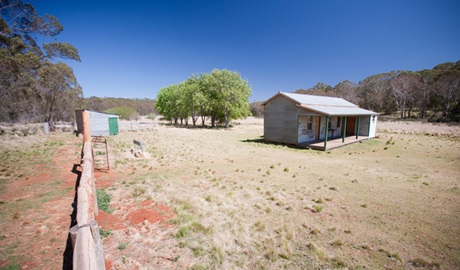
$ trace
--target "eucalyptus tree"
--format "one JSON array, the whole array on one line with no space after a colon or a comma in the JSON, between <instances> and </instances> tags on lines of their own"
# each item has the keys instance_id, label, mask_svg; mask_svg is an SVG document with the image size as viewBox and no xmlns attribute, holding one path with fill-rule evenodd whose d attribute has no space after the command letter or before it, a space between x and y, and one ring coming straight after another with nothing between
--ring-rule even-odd
<instances>
[{"instance_id":1,"label":"eucalyptus tree","mask_svg":"<svg viewBox=\"0 0 460 270\"><path fill-rule=\"evenodd\" d=\"M37 96L41 104L41 111L43 114L44 122L53 123L54 117L58 115L65 115L65 111L71 110L72 114L76 108L72 107L75 103L73 99L82 100L82 93L81 88L78 84L75 76L71 68L67 65L61 62L53 63L50 61L45 61L38 70L38 81L35 87Z\"/></svg>"},{"instance_id":2,"label":"eucalyptus tree","mask_svg":"<svg viewBox=\"0 0 460 270\"><path fill-rule=\"evenodd\" d=\"M159 113L167 120L172 121L177 124L179 117L178 102L180 97L179 94L179 84L174 84L169 86L164 87L158 92L157 97L156 108Z\"/></svg>"},{"instance_id":3,"label":"eucalyptus tree","mask_svg":"<svg viewBox=\"0 0 460 270\"><path fill-rule=\"evenodd\" d=\"M383 112L388 114L396 110L396 107L393 95L392 96L391 88L389 83L392 78L396 76L396 74L393 70L392 72L382 73L370 76L366 78L359 83L358 90L358 96L360 100L359 105L367 109L370 109L379 112Z\"/></svg>"},{"instance_id":4,"label":"eucalyptus tree","mask_svg":"<svg viewBox=\"0 0 460 270\"><path fill-rule=\"evenodd\" d=\"M214 69L211 73L207 75L208 91L208 99L210 102L210 114L212 126L215 126L216 120L221 120L227 128L231 120L243 118L251 115L248 99L252 92L252 90L247 81L242 79L239 73L224 69L222 70Z\"/></svg>"},{"instance_id":5,"label":"eucalyptus tree","mask_svg":"<svg viewBox=\"0 0 460 270\"><path fill-rule=\"evenodd\" d=\"M161 89L157 95L157 102L156 107L159 113L167 119L177 123L180 118L183 125L183 119L187 125L190 116L194 126L196 122L200 116L204 127L206 117L210 117L213 128L218 121L228 127L231 120L246 117L251 115L248 99L252 91L247 81L242 79L238 73L232 71L216 69L207 74L195 75L181 83L168 86Z\"/></svg>"},{"instance_id":6,"label":"eucalyptus tree","mask_svg":"<svg viewBox=\"0 0 460 270\"><path fill-rule=\"evenodd\" d=\"M402 71L390 80L390 85L392 89L392 93L394 97L400 112L400 117L403 118L410 117L410 113L413 106L414 106L416 89L419 79L416 73L411 72L407 71Z\"/></svg>"},{"instance_id":7,"label":"eucalyptus tree","mask_svg":"<svg viewBox=\"0 0 460 270\"><path fill-rule=\"evenodd\" d=\"M52 107L48 99L43 97L44 87L53 87L46 92L53 92L55 96L65 96L75 92L74 98L68 101L74 103L81 101L80 100L78 83L67 83L75 78L73 71L64 63L53 63L49 60L66 59L80 61L77 48L67 43L53 41L40 46L36 39L41 36L41 41L46 41L46 38L53 38L64 30L56 17L49 15L40 16L32 5L18 0L0 0L0 98L1 106L0 120L4 121L37 120L52 121L53 115L49 109L51 106L55 112L58 106L62 106L61 110L68 110L71 106L67 103L59 105L59 102L52 101ZM57 86L43 83L46 78L42 76L62 76L67 77L57 80L53 83L61 82L65 84L58 87L61 91L55 92ZM59 115L74 115L60 113Z\"/></svg>"},{"instance_id":8,"label":"eucalyptus tree","mask_svg":"<svg viewBox=\"0 0 460 270\"><path fill-rule=\"evenodd\" d=\"M460 71L454 70L450 71L444 71L439 74L434 84L435 94L439 99L441 104L442 110L442 117L447 120L451 120L451 115L452 108L458 106L460 101Z\"/></svg>"},{"instance_id":9,"label":"eucalyptus tree","mask_svg":"<svg viewBox=\"0 0 460 270\"><path fill-rule=\"evenodd\" d=\"M336 96L344 99L350 102L355 104L359 103L357 93L358 85L352 81L346 80L337 84L333 89L335 93Z\"/></svg>"}]
</instances>

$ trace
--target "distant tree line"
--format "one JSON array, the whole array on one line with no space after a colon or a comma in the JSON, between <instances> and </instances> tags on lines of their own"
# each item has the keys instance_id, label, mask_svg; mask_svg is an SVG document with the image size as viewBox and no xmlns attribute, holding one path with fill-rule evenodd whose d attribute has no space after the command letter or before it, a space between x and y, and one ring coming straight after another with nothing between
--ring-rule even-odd
<instances>
[{"instance_id":1,"label":"distant tree line","mask_svg":"<svg viewBox=\"0 0 460 270\"><path fill-rule=\"evenodd\" d=\"M140 115L145 116L150 115L157 114L155 107L155 100L146 98L142 99L115 98L109 97L104 97L104 98L92 96L88 98L84 98L84 108L88 110L111 113L119 115L123 119L133 120L137 120Z\"/></svg>"},{"instance_id":2,"label":"distant tree line","mask_svg":"<svg viewBox=\"0 0 460 270\"><path fill-rule=\"evenodd\" d=\"M49 15L39 16L32 5L24 3L20 0L0 0L0 121L13 122L50 122L50 129L54 129L52 123L57 119L69 119L73 117L75 108L80 107L82 99L82 90L76 79L72 69L65 63L57 61L56 59L67 59L80 61L77 49L68 43L57 42L54 37L64 30L56 17ZM48 43L42 43L50 38L54 39ZM40 36L40 43L36 40Z\"/></svg>"},{"instance_id":3,"label":"distant tree line","mask_svg":"<svg viewBox=\"0 0 460 270\"><path fill-rule=\"evenodd\" d=\"M188 125L190 118L194 127L197 121L201 118L201 125L205 126L205 121L209 118L213 127L218 123L223 123L227 128L232 120L246 117L251 115L248 99L251 94L252 90L247 81L242 79L239 73L232 71L215 69L209 73L192 76L183 82L165 87L160 90L157 96L156 110L166 119L172 122Z\"/></svg>"},{"instance_id":4,"label":"distant tree line","mask_svg":"<svg viewBox=\"0 0 460 270\"><path fill-rule=\"evenodd\" d=\"M340 83L333 87L320 82L316 84L313 88L307 90L301 89L297 90L296 93L337 97L343 98L364 108L385 114L390 114L398 112L400 118L427 118L438 121L460 121L460 60L455 63L451 62L439 64L430 70L414 71L394 71L373 75L366 78L357 84L347 80Z\"/></svg>"}]
</instances>

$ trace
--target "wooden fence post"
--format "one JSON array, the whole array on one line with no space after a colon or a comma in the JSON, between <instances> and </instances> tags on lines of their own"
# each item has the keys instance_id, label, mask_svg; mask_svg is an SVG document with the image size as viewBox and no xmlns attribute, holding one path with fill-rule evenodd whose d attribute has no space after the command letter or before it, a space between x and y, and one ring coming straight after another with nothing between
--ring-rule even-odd
<instances>
[{"instance_id":1,"label":"wooden fence post","mask_svg":"<svg viewBox=\"0 0 460 270\"><path fill-rule=\"evenodd\" d=\"M82 119L83 137L83 141L84 143L89 142L91 142L91 126L90 113L86 111L82 111Z\"/></svg>"}]
</instances>

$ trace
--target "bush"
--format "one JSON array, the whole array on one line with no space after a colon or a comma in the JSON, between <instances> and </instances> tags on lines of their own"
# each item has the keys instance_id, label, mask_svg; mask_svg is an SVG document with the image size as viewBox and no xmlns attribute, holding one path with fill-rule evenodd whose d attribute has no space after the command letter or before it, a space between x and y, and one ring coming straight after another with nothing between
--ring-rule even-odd
<instances>
[{"instance_id":1,"label":"bush","mask_svg":"<svg viewBox=\"0 0 460 270\"><path fill-rule=\"evenodd\" d=\"M107 213L112 213L113 211L110 207L111 195L107 193L105 189L99 189L96 191L97 195L97 200L98 208L103 211Z\"/></svg>"}]
</instances>

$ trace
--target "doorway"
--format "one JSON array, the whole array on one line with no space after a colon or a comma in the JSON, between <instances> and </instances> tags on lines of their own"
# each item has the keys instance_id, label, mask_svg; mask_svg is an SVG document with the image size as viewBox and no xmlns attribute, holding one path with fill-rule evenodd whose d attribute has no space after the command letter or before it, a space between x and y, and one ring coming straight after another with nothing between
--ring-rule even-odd
<instances>
[{"instance_id":1,"label":"doorway","mask_svg":"<svg viewBox=\"0 0 460 270\"><path fill-rule=\"evenodd\" d=\"M346 136L351 136L355 135L355 131L356 117L348 117L347 119Z\"/></svg>"}]
</instances>

